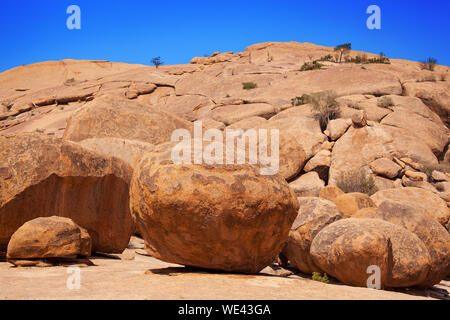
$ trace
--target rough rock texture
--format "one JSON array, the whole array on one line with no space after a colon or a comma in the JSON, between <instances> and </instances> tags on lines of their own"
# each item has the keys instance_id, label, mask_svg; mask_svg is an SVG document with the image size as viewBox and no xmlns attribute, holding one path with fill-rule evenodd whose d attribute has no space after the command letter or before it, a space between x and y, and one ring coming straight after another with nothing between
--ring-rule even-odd
<instances>
[{"instance_id":1,"label":"rough rock texture","mask_svg":"<svg viewBox=\"0 0 450 320\"><path fill-rule=\"evenodd\" d=\"M168 152L147 154L143 157L133 176L130 192L130 206L136 222L149 246L147 250L156 258L166 261L191 266L230 271L253 273L260 271L274 260L280 251L288 235L289 229L297 214L298 206L296 198L286 182L280 176L261 176L257 167L248 165L229 165L215 167L204 165L174 165L170 160Z\"/></svg>"},{"instance_id":2,"label":"rough rock texture","mask_svg":"<svg viewBox=\"0 0 450 320\"><path fill-rule=\"evenodd\" d=\"M108 156L116 157L126 162L133 167L134 159L138 160L144 153L154 150L154 145L147 143L139 141L116 138L91 138L78 142L81 146L85 148L93 151L100 154Z\"/></svg>"},{"instance_id":3,"label":"rough rock texture","mask_svg":"<svg viewBox=\"0 0 450 320\"><path fill-rule=\"evenodd\" d=\"M334 202L336 198L346 193L336 186L328 185L328 186L323 187L319 194L319 197Z\"/></svg>"},{"instance_id":4,"label":"rough rock texture","mask_svg":"<svg viewBox=\"0 0 450 320\"><path fill-rule=\"evenodd\" d=\"M340 138L347 130L351 124L352 122L348 119L335 119L330 121L329 122L325 132L324 132L330 139L334 141Z\"/></svg>"},{"instance_id":5,"label":"rough rock texture","mask_svg":"<svg viewBox=\"0 0 450 320\"><path fill-rule=\"evenodd\" d=\"M228 130L231 131L241 130L241 133L236 135L236 140L241 140L250 141L248 137L251 132L258 137L256 142L257 146L256 152L259 152L261 145L261 141L267 141L267 146L268 154L271 154L273 138L275 134L278 135L279 169L279 174L287 180L289 180L297 176L304 166L307 158L302 146L289 131L283 129L273 128L267 128L267 123L266 119L261 126L260 118L255 117L243 120L227 127L224 134L226 137ZM246 163L249 163L248 159L249 151L249 144L246 142ZM262 137L259 133L260 129L265 130ZM261 164L261 159L258 155L258 163ZM237 149L237 142L235 142L235 146ZM227 148L225 144L223 148ZM226 150L224 150L225 155Z\"/></svg>"},{"instance_id":6,"label":"rough rock texture","mask_svg":"<svg viewBox=\"0 0 450 320\"><path fill-rule=\"evenodd\" d=\"M329 184L335 185L339 176L346 172L363 168L368 168L371 163L379 158L385 157L391 159L394 155L398 158L405 157L409 157L417 159L424 163L437 164L437 158L426 144L403 129L394 127L379 125L378 124L372 127L368 126L361 128L355 128L351 127L336 143L333 148L332 154L331 165L329 173Z\"/></svg>"},{"instance_id":7,"label":"rough rock texture","mask_svg":"<svg viewBox=\"0 0 450 320\"><path fill-rule=\"evenodd\" d=\"M437 195L430 191L418 188L408 187L403 188L399 188L383 190L379 191L370 197L378 207L384 200L390 200L408 203L416 208L423 209L429 216L433 218L441 224L444 225L450 220L450 211L446 204L446 202Z\"/></svg>"},{"instance_id":8,"label":"rough rock texture","mask_svg":"<svg viewBox=\"0 0 450 320\"><path fill-rule=\"evenodd\" d=\"M381 273L381 287L407 287L420 284L425 280L430 268L430 257L427 249L421 240L416 235L401 227L379 219L357 219L352 218L340 220L331 224L320 231L313 240L310 251L314 262L320 269L346 284L365 287L370 274L366 272L370 266L379 266Z\"/></svg>"},{"instance_id":9,"label":"rough rock texture","mask_svg":"<svg viewBox=\"0 0 450 320\"><path fill-rule=\"evenodd\" d=\"M304 168L305 173L306 172L315 171L319 174L319 176L322 180L327 181L328 179L328 174L329 168L331 164L331 152L328 150L321 150L312 158L308 161Z\"/></svg>"},{"instance_id":10,"label":"rough rock texture","mask_svg":"<svg viewBox=\"0 0 450 320\"><path fill-rule=\"evenodd\" d=\"M314 263L310 254L310 246L316 234L326 226L342 218L341 214L333 202L324 199L313 197L298 197L299 207L298 214L291 228L287 242L281 254L286 258L299 270L304 273L311 274L314 272L322 272Z\"/></svg>"},{"instance_id":11,"label":"rough rock texture","mask_svg":"<svg viewBox=\"0 0 450 320\"><path fill-rule=\"evenodd\" d=\"M27 222L18 229L12 236L7 249L7 259L33 259L62 257L74 255L91 256L91 239L87 231L75 224L71 219L67 218L52 216L54 217L45 217L37 218Z\"/></svg>"},{"instance_id":12,"label":"rough rock texture","mask_svg":"<svg viewBox=\"0 0 450 320\"><path fill-rule=\"evenodd\" d=\"M334 202L337 206L339 210L343 215L345 217L350 217L354 214L361 209L366 208L375 207L376 205L372 200L367 194L359 193L346 193L348 194L343 194L335 198Z\"/></svg>"},{"instance_id":13,"label":"rough rock texture","mask_svg":"<svg viewBox=\"0 0 450 320\"><path fill-rule=\"evenodd\" d=\"M318 173L314 171L307 173L302 175L298 178L289 184L289 185L296 194L297 196L302 197L317 197L322 189L325 185L324 181L320 179Z\"/></svg>"},{"instance_id":14,"label":"rough rock texture","mask_svg":"<svg viewBox=\"0 0 450 320\"><path fill-rule=\"evenodd\" d=\"M92 239L92 250L103 252L120 252L125 249L132 231L133 224L129 211L128 181L130 181L131 167L124 162L116 158L105 157L82 148L74 143L64 141L60 139L38 134L21 134L9 138L0 136L0 215L0 250L6 248L10 238L15 231L26 222L39 217L56 216L71 218L74 222L88 231Z\"/></svg>"},{"instance_id":15,"label":"rough rock texture","mask_svg":"<svg viewBox=\"0 0 450 320\"><path fill-rule=\"evenodd\" d=\"M419 285L428 287L438 283L446 277L450 269L450 235L444 227L440 225L437 221L430 219L426 212L422 209L404 203L387 200L381 203L379 207L375 210L361 210L354 216L360 218L378 218L400 226L412 232L423 241L430 255L430 262L431 264L429 272L424 282Z\"/></svg>"},{"instance_id":16,"label":"rough rock texture","mask_svg":"<svg viewBox=\"0 0 450 320\"><path fill-rule=\"evenodd\" d=\"M400 172L402 168L397 164L390 160L386 158L380 158L370 163L370 167L374 173L387 178L392 179L396 178Z\"/></svg>"},{"instance_id":17,"label":"rough rock texture","mask_svg":"<svg viewBox=\"0 0 450 320\"><path fill-rule=\"evenodd\" d=\"M103 96L88 103L74 114L69 121L63 138L76 142L91 138L118 138L141 141L153 144L158 144L170 141L173 130L181 128L191 130L192 124L175 116L145 105L130 101L107 96Z\"/></svg>"}]
</instances>

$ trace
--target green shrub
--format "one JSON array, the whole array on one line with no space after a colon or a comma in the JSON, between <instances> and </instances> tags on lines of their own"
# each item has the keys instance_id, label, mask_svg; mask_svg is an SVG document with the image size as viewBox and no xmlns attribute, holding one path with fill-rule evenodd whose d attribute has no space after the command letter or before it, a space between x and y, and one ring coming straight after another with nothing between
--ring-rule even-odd
<instances>
[{"instance_id":1,"label":"green shrub","mask_svg":"<svg viewBox=\"0 0 450 320\"><path fill-rule=\"evenodd\" d=\"M312 276L312 280L328 284L330 282L327 274L325 272L322 276L322 274L318 272L313 272Z\"/></svg>"},{"instance_id":2,"label":"green shrub","mask_svg":"<svg viewBox=\"0 0 450 320\"><path fill-rule=\"evenodd\" d=\"M298 106L306 104L310 102L310 95L306 94L303 94L303 95L299 97L299 96L296 97L291 99L291 104L294 106Z\"/></svg>"},{"instance_id":3,"label":"green shrub","mask_svg":"<svg viewBox=\"0 0 450 320\"><path fill-rule=\"evenodd\" d=\"M160 56L156 56L158 57L155 57L151 59L151 63L157 68L161 65L162 65L165 63L161 61L161 57Z\"/></svg>"},{"instance_id":4,"label":"green shrub","mask_svg":"<svg viewBox=\"0 0 450 320\"><path fill-rule=\"evenodd\" d=\"M362 170L354 170L346 172L339 176L337 181L337 185L340 189L346 193L358 192L367 194L370 196L379 191L375 184L373 177L367 174Z\"/></svg>"},{"instance_id":5,"label":"green shrub","mask_svg":"<svg viewBox=\"0 0 450 320\"><path fill-rule=\"evenodd\" d=\"M351 43L344 43L346 44L342 44L335 47L334 50L336 52L338 52L338 56L336 57L337 62L341 63L342 61L342 56L345 54L349 53L351 50Z\"/></svg>"},{"instance_id":6,"label":"green shrub","mask_svg":"<svg viewBox=\"0 0 450 320\"><path fill-rule=\"evenodd\" d=\"M315 114L316 119L319 121L321 129L324 130L326 129L327 125L330 120L338 118L340 114L340 109L339 104L336 100L337 96L333 91L323 91L321 92L313 93L309 95L306 99L307 103L311 103L312 107L312 110Z\"/></svg>"},{"instance_id":7,"label":"green shrub","mask_svg":"<svg viewBox=\"0 0 450 320\"><path fill-rule=\"evenodd\" d=\"M393 98L387 97L383 97L377 101L379 102L377 103L378 107L383 108L388 108L395 105L392 99Z\"/></svg>"},{"instance_id":8,"label":"green shrub","mask_svg":"<svg viewBox=\"0 0 450 320\"><path fill-rule=\"evenodd\" d=\"M421 69L425 70L434 71L435 67L437 63L437 59L431 57L427 59L427 60L420 63L421 67Z\"/></svg>"},{"instance_id":9,"label":"green shrub","mask_svg":"<svg viewBox=\"0 0 450 320\"><path fill-rule=\"evenodd\" d=\"M333 58L331 54L327 54L329 55L324 56L317 60L318 61L332 61L333 59Z\"/></svg>"},{"instance_id":10,"label":"green shrub","mask_svg":"<svg viewBox=\"0 0 450 320\"><path fill-rule=\"evenodd\" d=\"M253 82L244 82L243 84L242 82L243 88L243 89L248 90L254 89L257 88L257 84Z\"/></svg>"},{"instance_id":11,"label":"green shrub","mask_svg":"<svg viewBox=\"0 0 450 320\"><path fill-rule=\"evenodd\" d=\"M390 64L390 60L386 57L385 57L383 53L379 53L381 54L376 58L372 58L368 59L367 57L368 56L364 54L361 56L357 55L356 57L347 59L346 63L347 62L359 64Z\"/></svg>"},{"instance_id":12,"label":"green shrub","mask_svg":"<svg viewBox=\"0 0 450 320\"><path fill-rule=\"evenodd\" d=\"M316 60L312 62L305 62L302 66L299 71L307 71L320 69L324 66Z\"/></svg>"}]
</instances>

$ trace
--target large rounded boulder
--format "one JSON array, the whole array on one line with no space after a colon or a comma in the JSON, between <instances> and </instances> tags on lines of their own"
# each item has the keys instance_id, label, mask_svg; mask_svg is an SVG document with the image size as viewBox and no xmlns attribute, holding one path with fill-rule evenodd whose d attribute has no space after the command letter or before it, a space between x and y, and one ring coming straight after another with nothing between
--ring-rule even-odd
<instances>
[{"instance_id":1,"label":"large rounded boulder","mask_svg":"<svg viewBox=\"0 0 450 320\"><path fill-rule=\"evenodd\" d=\"M333 202L324 199L313 197L298 197L299 207L298 214L291 228L287 242L281 254L283 258L288 260L299 270L304 273L311 274L314 272L321 272L320 268L315 265L310 254L310 246L315 236L326 226L342 218L342 215Z\"/></svg>"},{"instance_id":2,"label":"large rounded boulder","mask_svg":"<svg viewBox=\"0 0 450 320\"><path fill-rule=\"evenodd\" d=\"M344 283L350 285L366 287L373 268L380 268L380 284L381 288L392 287L408 287L421 284L426 279L430 266L430 256L424 244L416 235L401 227L379 219L360 219L351 218L340 220L329 225L320 231L312 242L310 252L314 262L320 269Z\"/></svg>"},{"instance_id":3,"label":"large rounded boulder","mask_svg":"<svg viewBox=\"0 0 450 320\"><path fill-rule=\"evenodd\" d=\"M170 150L150 153L143 156L134 173L130 189L130 206L137 225L148 245L147 250L156 258L173 263L210 269L250 273L257 273L275 260L286 240L291 226L297 214L298 206L297 199L285 180L278 175L260 175L259 167L250 165L228 165L174 164L170 158Z\"/></svg>"},{"instance_id":4,"label":"large rounded boulder","mask_svg":"<svg viewBox=\"0 0 450 320\"><path fill-rule=\"evenodd\" d=\"M85 149L76 144L43 134L20 134L12 137L0 136L0 251L4 251L13 233L26 222L39 217L59 216L70 218L78 225L88 231L92 239L92 252L120 253L126 248L133 229L133 223L129 210L129 183L132 173L131 167L121 159L101 155Z\"/></svg>"},{"instance_id":5,"label":"large rounded boulder","mask_svg":"<svg viewBox=\"0 0 450 320\"><path fill-rule=\"evenodd\" d=\"M400 226L410 231L423 241L430 255L431 266L428 274L424 282L419 285L425 287L429 287L438 283L448 275L450 268L450 235L445 228L436 221L430 218L426 212L422 209L405 203L386 200L375 210L361 210L353 217L364 218L372 218L381 219Z\"/></svg>"}]
</instances>

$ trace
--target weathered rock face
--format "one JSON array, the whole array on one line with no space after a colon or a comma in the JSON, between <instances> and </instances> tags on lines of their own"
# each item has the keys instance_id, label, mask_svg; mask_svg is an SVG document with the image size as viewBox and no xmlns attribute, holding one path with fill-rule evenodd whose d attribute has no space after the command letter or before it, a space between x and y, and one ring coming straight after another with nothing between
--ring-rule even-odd
<instances>
[{"instance_id":1,"label":"weathered rock face","mask_svg":"<svg viewBox=\"0 0 450 320\"><path fill-rule=\"evenodd\" d=\"M322 189L325 185L324 181L320 179L318 173L313 171L305 174L300 177L289 184L292 189L296 194L297 196L302 197L317 197Z\"/></svg>"},{"instance_id":2,"label":"weathered rock face","mask_svg":"<svg viewBox=\"0 0 450 320\"><path fill-rule=\"evenodd\" d=\"M371 163L376 160L383 157L390 159L394 156L400 157L411 157L419 160L423 163L437 163L437 159L428 146L420 140L412 136L409 132L404 129L389 126L377 125L372 127L368 126L361 128L355 128L351 127L336 143L333 148L329 176L329 184L335 185L338 179L343 173L363 168L368 168Z\"/></svg>"},{"instance_id":3,"label":"weathered rock face","mask_svg":"<svg viewBox=\"0 0 450 320\"><path fill-rule=\"evenodd\" d=\"M444 225L450 220L450 211L447 206L445 201L443 200L437 195L430 191L418 188L411 187L388 189L379 191L370 197L376 205L380 205L383 201L388 200L398 201L412 205L416 208L424 210L430 217L434 219L442 225Z\"/></svg>"},{"instance_id":4,"label":"weathered rock face","mask_svg":"<svg viewBox=\"0 0 450 320\"><path fill-rule=\"evenodd\" d=\"M427 249L418 237L404 228L379 219L357 219L351 218L340 220L327 226L318 233L312 243L310 252L314 262L320 269L346 284L365 287L370 274L367 269L371 266L379 266L381 274L381 287L407 287L420 284L425 280L430 268L430 257Z\"/></svg>"},{"instance_id":5,"label":"weathered rock face","mask_svg":"<svg viewBox=\"0 0 450 320\"><path fill-rule=\"evenodd\" d=\"M103 155L114 157L121 159L126 162L133 167L134 160L138 160L144 153L154 150L154 146L151 144L139 141L116 138L91 138L78 142L82 147Z\"/></svg>"},{"instance_id":6,"label":"weathered rock face","mask_svg":"<svg viewBox=\"0 0 450 320\"><path fill-rule=\"evenodd\" d=\"M33 259L62 257L74 255L90 256L91 252L91 239L87 231L75 224L71 219L67 218L52 216L54 217L45 217L37 218L27 222L14 233L8 245L7 254L7 259Z\"/></svg>"},{"instance_id":7,"label":"weathered rock face","mask_svg":"<svg viewBox=\"0 0 450 320\"><path fill-rule=\"evenodd\" d=\"M8 138L0 136L0 207L0 250L6 247L13 233L26 222L39 217L58 216L70 218L77 224L88 231L92 239L92 251L111 253L122 252L127 246L132 230L133 222L129 212L128 182L131 178L131 167L124 162L116 158L105 157L82 148L74 143L40 134L22 134Z\"/></svg>"},{"instance_id":8,"label":"weathered rock face","mask_svg":"<svg viewBox=\"0 0 450 320\"><path fill-rule=\"evenodd\" d=\"M424 282L419 285L428 287L438 283L447 276L450 269L450 235L445 228L436 221L429 218L428 214L422 209L404 203L387 200L381 203L379 207L375 210L362 210L355 215L360 218L378 218L400 226L410 231L423 241L430 255L430 262L431 264L429 272Z\"/></svg>"},{"instance_id":9,"label":"weathered rock face","mask_svg":"<svg viewBox=\"0 0 450 320\"><path fill-rule=\"evenodd\" d=\"M262 147L261 140L267 141L267 150L271 151L272 149L273 137L276 132L278 136L279 168L279 174L286 179L289 180L297 176L304 166L307 156L302 147L293 136L287 130L281 129L268 129L263 126L257 126L261 118L256 117L254 118L249 118L238 122L233 125L227 127L225 132L230 131L242 130L240 134L236 136L236 141L238 139L247 141L245 146L246 156L246 163L249 163L249 146L248 141L250 141L247 134L252 129L257 137L256 143L257 147L256 152ZM260 135L259 130L261 129L265 130L267 139ZM235 144L235 152L237 148L237 141ZM259 158L258 163L261 162ZM266 124L268 122L264 120Z\"/></svg>"},{"instance_id":10,"label":"weathered rock face","mask_svg":"<svg viewBox=\"0 0 450 320\"><path fill-rule=\"evenodd\" d=\"M131 140L136 140L153 144L158 144L170 141L173 130L181 128L191 130L192 124L185 120L151 107L131 101L109 96L103 96L88 103L74 114L69 121L63 138L76 142L91 138L119 138Z\"/></svg>"},{"instance_id":11,"label":"weathered rock face","mask_svg":"<svg viewBox=\"0 0 450 320\"><path fill-rule=\"evenodd\" d=\"M337 206L339 210L343 215L343 216L348 218L352 216L361 209L366 208L375 207L376 205L368 195L361 193L346 193L348 194L343 194L337 197L334 202Z\"/></svg>"},{"instance_id":12,"label":"weathered rock face","mask_svg":"<svg viewBox=\"0 0 450 320\"><path fill-rule=\"evenodd\" d=\"M290 227L296 216L298 208L296 197L283 178L277 175L271 176L261 176L256 166L242 165L209 166L205 165L174 165L170 159L170 151L145 154L134 173L130 190L130 204L132 213L152 255L162 260L185 265L221 270L254 273L259 271L274 261L286 241Z\"/></svg>"},{"instance_id":13,"label":"weathered rock face","mask_svg":"<svg viewBox=\"0 0 450 320\"><path fill-rule=\"evenodd\" d=\"M400 172L402 168L397 164L393 162L393 161L386 158L380 158L370 163L370 166L373 172L379 175L387 178L392 179L396 178Z\"/></svg>"},{"instance_id":14,"label":"weathered rock face","mask_svg":"<svg viewBox=\"0 0 450 320\"><path fill-rule=\"evenodd\" d=\"M287 259L299 270L304 273L312 274L314 272L322 272L314 263L310 254L310 246L316 234L326 226L342 218L341 214L338 210L334 203L330 201L313 197L298 197L299 207L298 214L291 228L287 242L281 254Z\"/></svg>"},{"instance_id":15,"label":"weathered rock face","mask_svg":"<svg viewBox=\"0 0 450 320\"><path fill-rule=\"evenodd\" d=\"M321 189L319 196L319 197L334 202L337 197L344 194L344 193L341 189L336 186L329 185Z\"/></svg>"}]
</instances>

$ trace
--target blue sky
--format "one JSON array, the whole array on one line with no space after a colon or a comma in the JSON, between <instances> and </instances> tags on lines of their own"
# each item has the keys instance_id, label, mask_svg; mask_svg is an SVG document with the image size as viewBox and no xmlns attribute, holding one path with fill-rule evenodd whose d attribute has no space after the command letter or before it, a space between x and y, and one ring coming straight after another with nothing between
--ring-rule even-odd
<instances>
[{"instance_id":1,"label":"blue sky","mask_svg":"<svg viewBox=\"0 0 450 320\"><path fill-rule=\"evenodd\" d=\"M242 51L250 44L269 41L289 41L310 42L331 47L341 43L351 42L353 49L375 53L384 52L388 57L415 60L423 60L431 56L438 59L438 63L450 66L450 0L347 0L335 1L321 0L317 1L291 0L221 0L156 1L150 0L43 0L36 1L0 0L0 27L1 33L0 72L16 66L48 60L71 59L90 59L149 64L152 57L160 55L165 64L188 63L192 57L220 51ZM66 10L71 3L81 7L81 30L68 30L66 26L67 15ZM381 8L381 30L370 30L366 27L367 7L374 4Z\"/></svg>"}]
</instances>

